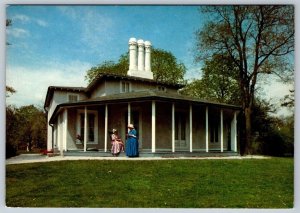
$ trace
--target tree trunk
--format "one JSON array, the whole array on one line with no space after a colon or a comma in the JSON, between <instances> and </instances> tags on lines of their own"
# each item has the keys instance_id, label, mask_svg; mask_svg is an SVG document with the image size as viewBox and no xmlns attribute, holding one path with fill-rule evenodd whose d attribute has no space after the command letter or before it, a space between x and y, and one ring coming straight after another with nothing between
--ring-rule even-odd
<instances>
[{"instance_id":1,"label":"tree trunk","mask_svg":"<svg viewBox=\"0 0 300 213\"><path fill-rule=\"evenodd\" d=\"M245 143L244 152L243 152L245 155L250 154L252 154L251 137L252 139L251 128L251 106L247 107L246 106L244 110L245 122Z\"/></svg>"}]
</instances>

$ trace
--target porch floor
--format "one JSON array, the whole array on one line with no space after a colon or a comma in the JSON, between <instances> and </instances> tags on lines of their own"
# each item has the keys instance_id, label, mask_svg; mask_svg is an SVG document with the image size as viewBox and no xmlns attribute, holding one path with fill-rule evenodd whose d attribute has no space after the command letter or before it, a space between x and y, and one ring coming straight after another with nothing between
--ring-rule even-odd
<instances>
[{"instance_id":1,"label":"porch floor","mask_svg":"<svg viewBox=\"0 0 300 213\"><path fill-rule=\"evenodd\" d=\"M139 157L145 157L143 158L152 157L172 158L183 157L222 157L235 156L239 156L239 153L231 151L226 151L222 152L218 151L211 151L207 152L203 151L196 151L192 152L184 151L178 151L173 153L168 151L158 151L154 153L146 151L140 151L139 153ZM64 156L79 156L100 157L112 157L112 155L110 151L105 152L101 150L88 150L85 152L82 150L67 150L69 151L64 151ZM127 153L123 152L118 156L122 157L126 157L126 154Z\"/></svg>"}]
</instances>

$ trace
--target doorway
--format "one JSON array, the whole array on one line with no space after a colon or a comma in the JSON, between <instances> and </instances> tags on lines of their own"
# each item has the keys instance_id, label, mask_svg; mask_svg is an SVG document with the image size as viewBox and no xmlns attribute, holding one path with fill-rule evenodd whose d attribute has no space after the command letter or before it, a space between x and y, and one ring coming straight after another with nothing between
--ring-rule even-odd
<instances>
[{"instance_id":1,"label":"doorway","mask_svg":"<svg viewBox=\"0 0 300 213\"><path fill-rule=\"evenodd\" d=\"M136 131L137 131L137 136L139 143L139 148L143 147L142 146L141 133L141 121L140 123L141 116L139 111L137 110L132 110L131 113L131 122L134 126ZM125 136L128 132L128 127L127 129L128 123L128 111L126 110L124 114L124 119L125 123L124 128Z\"/></svg>"},{"instance_id":2,"label":"doorway","mask_svg":"<svg viewBox=\"0 0 300 213\"><path fill-rule=\"evenodd\" d=\"M175 149L180 150L182 150L188 148L188 144L186 138L186 123L187 119L186 113L182 112L175 112Z\"/></svg>"}]
</instances>

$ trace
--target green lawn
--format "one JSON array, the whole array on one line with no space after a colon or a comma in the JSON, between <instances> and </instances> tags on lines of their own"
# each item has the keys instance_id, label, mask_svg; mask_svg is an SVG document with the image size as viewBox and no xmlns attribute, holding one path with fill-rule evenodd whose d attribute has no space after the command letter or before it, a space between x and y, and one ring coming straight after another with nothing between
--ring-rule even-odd
<instances>
[{"instance_id":1,"label":"green lawn","mask_svg":"<svg viewBox=\"0 0 300 213\"><path fill-rule=\"evenodd\" d=\"M10 207L116 207L120 207L183 208L293 208L293 178L294 174L292 158L270 158L272 159L214 160L173 160L151 161L98 161L94 160L86 161L67 161L12 165L6 165L6 205Z\"/></svg>"}]
</instances>

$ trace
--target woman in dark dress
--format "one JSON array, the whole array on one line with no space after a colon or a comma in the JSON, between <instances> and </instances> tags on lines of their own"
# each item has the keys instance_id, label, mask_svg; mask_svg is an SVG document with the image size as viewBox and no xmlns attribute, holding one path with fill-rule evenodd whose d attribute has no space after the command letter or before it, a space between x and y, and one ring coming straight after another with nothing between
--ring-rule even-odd
<instances>
[{"instance_id":1,"label":"woman in dark dress","mask_svg":"<svg viewBox=\"0 0 300 213\"><path fill-rule=\"evenodd\" d=\"M126 155L129 157L138 157L139 154L138 149L138 144L137 133L132 124L129 124L128 126L128 130L129 130L127 135L126 148Z\"/></svg>"}]
</instances>

